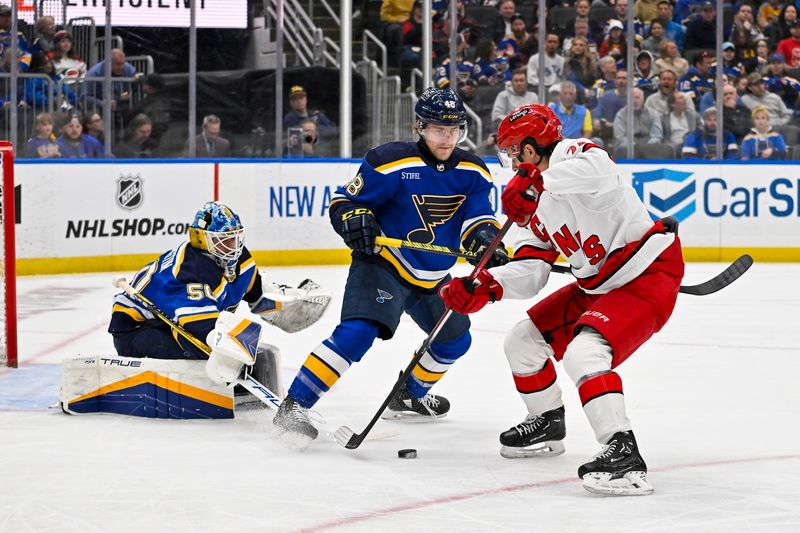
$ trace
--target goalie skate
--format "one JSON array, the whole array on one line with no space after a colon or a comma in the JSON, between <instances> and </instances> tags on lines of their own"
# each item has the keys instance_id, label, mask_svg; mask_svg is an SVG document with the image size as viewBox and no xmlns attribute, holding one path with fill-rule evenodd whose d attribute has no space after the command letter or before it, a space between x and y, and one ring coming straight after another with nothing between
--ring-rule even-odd
<instances>
[{"instance_id":1,"label":"goalie skate","mask_svg":"<svg viewBox=\"0 0 800 533\"><path fill-rule=\"evenodd\" d=\"M423 397L419 398L412 397L404 384L391 401L382 415L381 418L385 420L393 420L404 419L412 421L428 421L445 417L449 411L450 407L449 401L445 398L441 396L431 394L427 394Z\"/></svg>"},{"instance_id":2,"label":"goalie skate","mask_svg":"<svg viewBox=\"0 0 800 533\"><path fill-rule=\"evenodd\" d=\"M616 433L596 456L590 461L579 468L578 475L582 478L584 487L587 491L598 494L624 496L648 495L653 493L654 489L646 479L647 467L638 451L638 447L632 431Z\"/></svg>"},{"instance_id":3,"label":"goalie skate","mask_svg":"<svg viewBox=\"0 0 800 533\"><path fill-rule=\"evenodd\" d=\"M549 457L563 454L565 450L563 442L566 432L565 428L564 407L549 411L539 415L530 415L521 423L500 434L501 447L500 452L501 456L512 459L517 458L542 457Z\"/></svg>"}]
</instances>

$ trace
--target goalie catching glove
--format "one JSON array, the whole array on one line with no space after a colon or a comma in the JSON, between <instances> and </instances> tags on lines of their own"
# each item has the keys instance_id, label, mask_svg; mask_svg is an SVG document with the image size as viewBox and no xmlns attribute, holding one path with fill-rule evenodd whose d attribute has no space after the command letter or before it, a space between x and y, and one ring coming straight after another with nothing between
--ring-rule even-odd
<instances>
[{"instance_id":1,"label":"goalie catching glove","mask_svg":"<svg viewBox=\"0 0 800 533\"><path fill-rule=\"evenodd\" d=\"M251 305L251 311L261 317L264 321L289 333L300 331L314 324L321 318L331 301L331 292L310 279L303 280L297 288L286 285L275 284L264 279L262 283L262 296Z\"/></svg>"},{"instance_id":2,"label":"goalie catching glove","mask_svg":"<svg viewBox=\"0 0 800 533\"><path fill-rule=\"evenodd\" d=\"M474 283L467 278L455 278L443 286L439 292L447 307L458 313L465 314L475 313L484 307L489 302L499 301L503 295L503 287L497 282L489 271L481 268Z\"/></svg>"},{"instance_id":3,"label":"goalie catching glove","mask_svg":"<svg viewBox=\"0 0 800 533\"><path fill-rule=\"evenodd\" d=\"M224 310L220 313L214 328L208 335L206 341L211 351L209 358L206 364L206 373L211 380L218 384L229 384L238 379L244 366L252 366L255 362L261 331L261 325L247 318L246 315L245 306L240 306L234 314Z\"/></svg>"}]
</instances>

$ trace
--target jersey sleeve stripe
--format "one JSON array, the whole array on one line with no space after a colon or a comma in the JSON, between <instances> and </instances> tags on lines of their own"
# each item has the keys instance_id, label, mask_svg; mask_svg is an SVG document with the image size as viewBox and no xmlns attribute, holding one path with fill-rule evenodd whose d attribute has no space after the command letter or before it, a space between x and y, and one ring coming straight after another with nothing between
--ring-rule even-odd
<instances>
[{"instance_id":1,"label":"jersey sleeve stripe","mask_svg":"<svg viewBox=\"0 0 800 533\"><path fill-rule=\"evenodd\" d=\"M476 217L465 221L462 225L461 238L462 241L478 226L485 223L490 223L500 229L500 225L496 219L491 216L486 215L484 216Z\"/></svg>"},{"instance_id":2,"label":"jersey sleeve stripe","mask_svg":"<svg viewBox=\"0 0 800 533\"><path fill-rule=\"evenodd\" d=\"M209 313L193 315L189 315L181 317L177 321L179 325L184 326L189 323L194 322L206 320L212 320L216 321L219 316L219 312L215 313Z\"/></svg>"},{"instance_id":3,"label":"jersey sleeve stripe","mask_svg":"<svg viewBox=\"0 0 800 533\"><path fill-rule=\"evenodd\" d=\"M476 164L467 161L463 161L457 165L456 168L467 170L475 171L481 174L488 182L492 183L493 179L491 175L487 170Z\"/></svg>"},{"instance_id":4,"label":"jersey sleeve stripe","mask_svg":"<svg viewBox=\"0 0 800 533\"><path fill-rule=\"evenodd\" d=\"M186 241L180 246L175 258L175 262L173 266L172 271L173 277L177 279L179 274L180 268L184 260L186 248L190 242Z\"/></svg>"},{"instance_id":5,"label":"jersey sleeve stripe","mask_svg":"<svg viewBox=\"0 0 800 533\"><path fill-rule=\"evenodd\" d=\"M127 315L137 322L143 322L147 319L136 309L124 306L116 302L112 307L112 312L119 312Z\"/></svg>"},{"instance_id":6,"label":"jersey sleeve stripe","mask_svg":"<svg viewBox=\"0 0 800 533\"><path fill-rule=\"evenodd\" d=\"M147 266L141 273L141 275L138 279L133 286L135 290L135 292L140 293L145 289L150 282L153 274L154 274L157 266L157 261L154 261Z\"/></svg>"},{"instance_id":7,"label":"jersey sleeve stripe","mask_svg":"<svg viewBox=\"0 0 800 533\"><path fill-rule=\"evenodd\" d=\"M228 283L227 279L223 276L222 276L220 284L212 291L213 296L218 299L228 284Z\"/></svg>"},{"instance_id":8,"label":"jersey sleeve stripe","mask_svg":"<svg viewBox=\"0 0 800 533\"><path fill-rule=\"evenodd\" d=\"M408 157L378 166L375 170L383 174L388 174L392 172L406 168L426 165L420 157Z\"/></svg>"},{"instance_id":9,"label":"jersey sleeve stripe","mask_svg":"<svg viewBox=\"0 0 800 533\"><path fill-rule=\"evenodd\" d=\"M559 255L559 251L542 249L529 245L523 245L523 246L514 251L512 261L516 261L530 259L537 259L545 261L551 265L555 262Z\"/></svg>"}]
</instances>

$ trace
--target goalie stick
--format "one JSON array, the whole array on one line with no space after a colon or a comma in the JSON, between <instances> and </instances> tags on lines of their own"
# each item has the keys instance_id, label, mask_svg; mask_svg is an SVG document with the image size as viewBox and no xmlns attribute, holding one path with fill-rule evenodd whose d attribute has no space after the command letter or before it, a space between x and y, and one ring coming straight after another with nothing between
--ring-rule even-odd
<instances>
[{"instance_id":1,"label":"goalie stick","mask_svg":"<svg viewBox=\"0 0 800 533\"><path fill-rule=\"evenodd\" d=\"M388 395L368 424L361 433L355 433L350 427L342 426L337 429L334 435L337 442L348 449L355 449L359 447L382 414L425 353L442 328L453 313L452 309L447 308L414 354L406 369L402 372ZM513 223L509 218L494 238L486 248L479 261L468 278L470 282L475 280L478 274L488 261Z\"/></svg>"},{"instance_id":2,"label":"goalie stick","mask_svg":"<svg viewBox=\"0 0 800 533\"><path fill-rule=\"evenodd\" d=\"M732 283L746 272L753 265L753 260L750 255L746 254L738 258L719 274L704 282L694 285L680 285L679 293L701 296L710 295L724 288ZM571 269L567 266L555 264L551 266L553 272L564 274L571 274Z\"/></svg>"},{"instance_id":3,"label":"goalie stick","mask_svg":"<svg viewBox=\"0 0 800 533\"><path fill-rule=\"evenodd\" d=\"M199 349L208 357L212 353L207 345L164 314L148 299L135 291L124 277L114 278L113 285L121 289L130 297L176 331L180 335ZM282 402L277 395L245 371L234 383L242 386L268 407L278 409ZM382 440L392 438L400 434L396 431L388 431L373 435L370 440ZM338 440L333 433L325 431L319 431L327 440L334 441Z\"/></svg>"},{"instance_id":4,"label":"goalie stick","mask_svg":"<svg viewBox=\"0 0 800 533\"><path fill-rule=\"evenodd\" d=\"M124 291L132 299L155 315L159 319L172 328L180 335L200 350L207 356L211 356L211 350L206 344L168 317L147 298L136 291L124 277L114 278L113 284ZM241 385L268 407L276 409L280 407L281 401L279 397L254 378L249 373L245 372L234 383Z\"/></svg>"}]
</instances>

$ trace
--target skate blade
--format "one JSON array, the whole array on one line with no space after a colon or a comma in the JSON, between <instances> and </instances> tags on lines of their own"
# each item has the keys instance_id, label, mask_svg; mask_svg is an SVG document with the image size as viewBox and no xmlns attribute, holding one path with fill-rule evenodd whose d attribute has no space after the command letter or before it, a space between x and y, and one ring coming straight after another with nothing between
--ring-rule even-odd
<instances>
[{"instance_id":1,"label":"skate blade","mask_svg":"<svg viewBox=\"0 0 800 533\"><path fill-rule=\"evenodd\" d=\"M589 473L583 476L583 486L588 491L597 494L617 496L635 496L648 495L654 493L654 488L647 480L645 472L639 471L627 472L622 478L611 479L612 474L607 472L599 472Z\"/></svg>"},{"instance_id":2,"label":"skate blade","mask_svg":"<svg viewBox=\"0 0 800 533\"><path fill-rule=\"evenodd\" d=\"M512 459L538 457L551 457L560 455L565 452L565 447L562 441L559 440L555 441L549 441L526 447L519 447L501 446L500 453L501 457Z\"/></svg>"},{"instance_id":3,"label":"skate blade","mask_svg":"<svg viewBox=\"0 0 800 533\"><path fill-rule=\"evenodd\" d=\"M302 452L306 451L314 440L310 437L299 433L281 428L277 426L273 426L272 432L272 436L290 449L295 451Z\"/></svg>"},{"instance_id":4,"label":"skate blade","mask_svg":"<svg viewBox=\"0 0 800 533\"><path fill-rule=\"evenodd\" d=\"M386 420L391 420L408 422L423 423L433 422L446 417L447 413L438 416L424 415L411 411L394 411L386 409L381 416L381 419Z\"/></svg>"}]
</instances>

